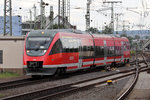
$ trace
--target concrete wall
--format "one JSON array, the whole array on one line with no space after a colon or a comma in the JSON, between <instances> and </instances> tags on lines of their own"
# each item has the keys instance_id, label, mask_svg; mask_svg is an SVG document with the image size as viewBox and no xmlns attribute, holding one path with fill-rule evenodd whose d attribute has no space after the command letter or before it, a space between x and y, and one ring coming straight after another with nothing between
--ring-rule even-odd
<instances>
[{"instance_id":1,"label":"concrete wall","mask_svg":"<svg viewBox=\"0 0 150 100\"><path fill-rule=\"evenodd\" d=\"M4 51L3 52L3 62L4 63L0 64L0 70L3 71L10 71L22 73L23 71L23 55L24 43L24 39L23 35L22 37L16 37L12 36L14 37L6 36L8 37L0 37L0 50Z\"/></svg>"}]
</instances>

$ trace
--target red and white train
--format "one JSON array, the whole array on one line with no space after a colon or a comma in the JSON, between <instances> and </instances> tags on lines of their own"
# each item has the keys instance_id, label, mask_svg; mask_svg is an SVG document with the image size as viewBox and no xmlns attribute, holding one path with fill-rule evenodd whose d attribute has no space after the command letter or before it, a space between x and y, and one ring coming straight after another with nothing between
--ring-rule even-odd
<instances>
[{"instance_id":1,"label":"red and white train","mask_svg":"<svg viewBox=\"0 0 150 100\"><path fill-rule=\"evenodd\" d=\"M24 61L24 67L27 74L28 75L33 75L31 76L40 75L52 75L56 73L63 73L63 72L76 70L100 66L104 66L121 63L125 63L129 62L130 56L130 51L129 42L127 38L122 38L114 36L107 35L95 34L83 33L79 31L69 30L34 30L36 31L31 31L26 37L25 41L24 56L23 63Z\"/></svg>"}]
</instances>

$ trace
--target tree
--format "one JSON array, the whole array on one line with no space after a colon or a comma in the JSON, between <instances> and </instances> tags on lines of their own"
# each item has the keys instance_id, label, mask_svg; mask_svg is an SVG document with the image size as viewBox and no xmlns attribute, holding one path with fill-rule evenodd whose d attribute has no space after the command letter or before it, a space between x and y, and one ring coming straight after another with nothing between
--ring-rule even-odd
<instances>
[{"instance_id":1,"label":"tree","mask_svg":"<svg viewBox=\"0 0 150 100\"><path fill-rule=\"evenodd\" d=\"M130 43L131 45L134 38L130 36L127 37Z\"/></svg>"},{"instance_id":2,"label":"tree","mask_svg":"<svg viewBox=\"0 0 150 100\"><path fill-rule=\"evenodd\" d=\"M92 27L87 30L92 33L96 33L100 34L102 32L98 32L100 31L96 28Z\"/></svg>"},{"instance_id":3,"label":"tree","mask_svg":"<svg viewBox=\"0 0 150 100\"><path fill-rule=\"evenodd\" d=\"M140 36L139 35L135 35L135 39L139 40L140 38Z\"/></svg>"},{"instance_id":4,"label":"tree","mask_svg":"<svg viewBox=\"0 0 150 100\"><path fill-rule=\"evenodd\" d=\"M121 34L120 37L128 37L127 34Z\"/></svg>"},{"instance_id":5,"label":"tree","mask_svg":"<svg viewBox=\"0 0 150 100\"><path fill-rule=\"evenodd\" d=\"M149 36L145 36L145 39L149 39Z\"/></svg>"},{"instance_id":6,"label":"tree","mask_svg":"<svg viewBox=\"0 0 150 100\"><path fill-rule=\"evenodd\" d=\"M101 32L104 34L112 34L112 28L108 27L110 26L105 26L105 29Z\"/></svg>"},{"instance_id":7,"label":"tree","mask_svg":"<svg viewBox=\"0 0 150 100\"><path fill-rule=\"evenodd\" d=\"M58 25L59 24L55 24L48 28L49 29L64 29L66 27L62 24Z\"/></svg>"}]
</instances>

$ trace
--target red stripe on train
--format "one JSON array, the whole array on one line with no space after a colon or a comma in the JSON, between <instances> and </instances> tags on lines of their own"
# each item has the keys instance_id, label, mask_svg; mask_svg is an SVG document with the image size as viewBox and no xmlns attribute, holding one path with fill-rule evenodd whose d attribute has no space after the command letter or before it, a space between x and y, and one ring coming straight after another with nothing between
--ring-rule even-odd
<instances>
[{"instance_id":1,"label":"red stripe on train","mask_svg":"<svg viewBox=\"0 0 150 100\"><path fill-rule=\"evenodd\" d=\"M98 63L95 65L104 65L104 63Z\"/></svg>"},{"instance_id":2,"label":"red stripe on train","mask_svg":"<svg viewBox=\"0 0 150 100\"><path fill-rule=\"evenodd\" d=\"M118 56L114 58L118 59L116 58L121 58L121 56Z\"/></svg>"},{"instance_id":3,"label":"red stripe on train","mask_svg":"<svg viewBox=\"0 0 150 100\"><path fill-rule=\"evenodd\" d=\"M104 60L104 58L95 58L95 61L100 60Z\"/></svg>"},{"instance_id":4,"label":"red stripe on train","mask_svg":"<svg viewBox=\"0 0 150 100\"><path fill-rule=\"evenodd\" d=\"M77 69L79 67L77 66L73 66L71 67L67 67L67 69Z\"/></svg>"},{"instance_id":5,"label":"red stripe on train","mask_svg":"<svg viewBox=\"0 0 150 100\"><path fill-rule=\"evenodd\" d=\"M83 59L83 62L93 61L95 59Z\"/></svg>"},{"instance_id":6,"label":"red stripe on train","mask_svg":"<svg viewBox=\"0 0 150 100\"><path fill-rule=\"evenodd\" d=\"M114 62L106 62L106 64L110 64Z\"/></svg>"},{"instance_id":7,"label":"red stripe on train","mask_svg":"<svg viewBox=\"0 0 150 100\"><path fill-rule=\"evenodd\" d=\"M81 66L83 67L90 67L92 65L90 64L86 65Z\"/></svg>"}]
</instances>

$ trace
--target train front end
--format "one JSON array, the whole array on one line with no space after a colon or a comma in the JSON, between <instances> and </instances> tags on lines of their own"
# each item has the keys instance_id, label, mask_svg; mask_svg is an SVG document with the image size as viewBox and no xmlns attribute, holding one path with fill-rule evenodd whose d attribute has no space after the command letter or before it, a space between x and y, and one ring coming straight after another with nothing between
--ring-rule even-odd
<instances>
[{"instance_id":1,"label":"train front end","mask_svg":"<svg viewBox=\"0 0 150 100\"><path fill-rule=\"evenodd\" d=\"M48 61L47 60L49 56L50 48L52 41L54 37L57 32L50 31L46 31L38 30L36 31L31 31L27 36L25 40L24 49L24 55L23 60L25 72L28 75L34 76L45 75L53 75L55 73L56 69L57 68L46 68L44 67L48 65Z\"/></svg>"}]
</instances>

